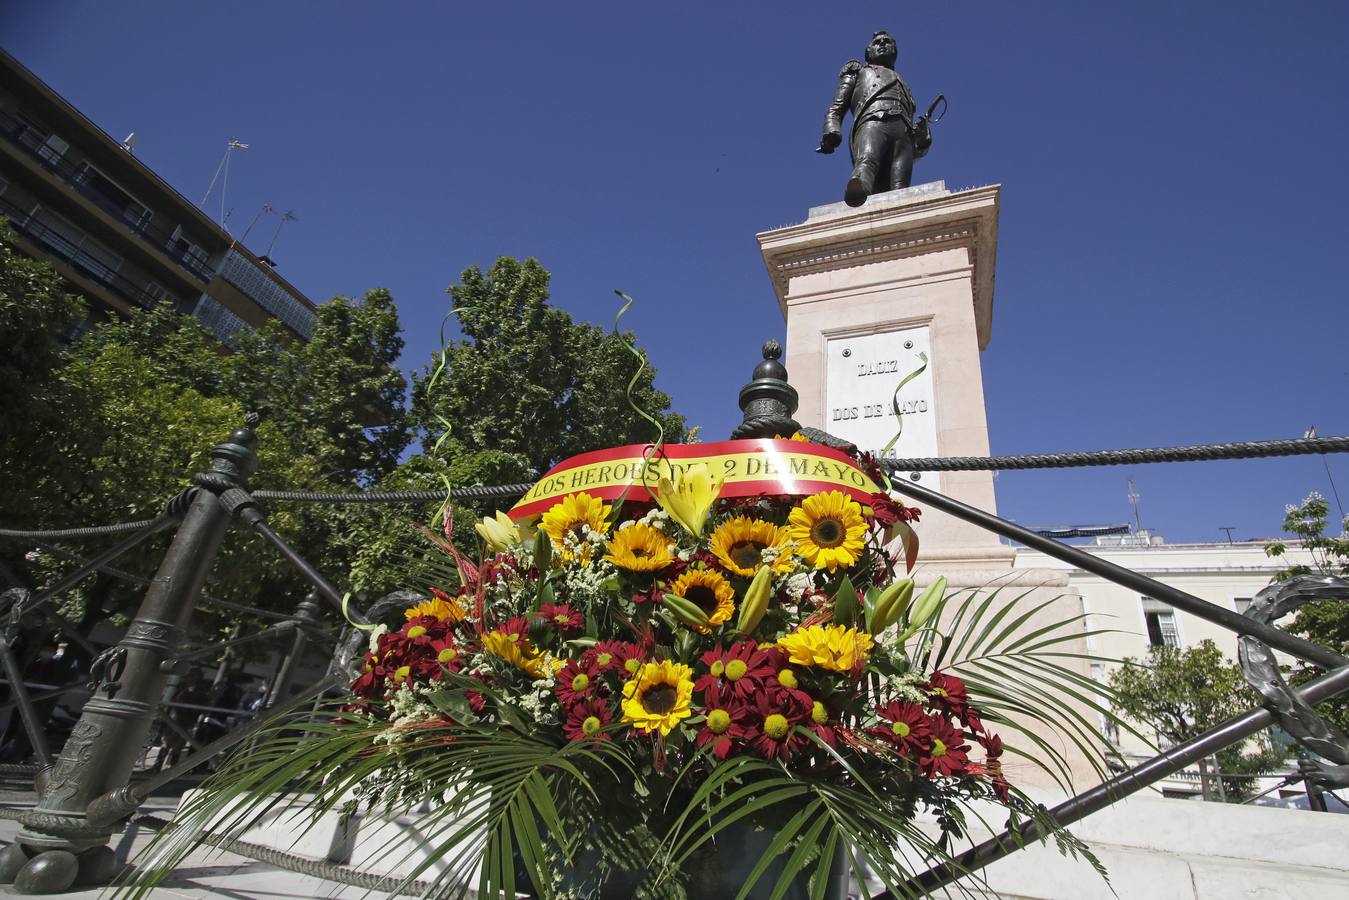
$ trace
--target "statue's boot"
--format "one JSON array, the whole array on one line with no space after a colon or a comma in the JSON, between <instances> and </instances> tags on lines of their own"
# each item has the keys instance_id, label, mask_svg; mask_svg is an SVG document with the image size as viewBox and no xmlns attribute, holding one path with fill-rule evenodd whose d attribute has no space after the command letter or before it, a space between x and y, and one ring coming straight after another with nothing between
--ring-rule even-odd
<instances>
[{"instance_id":1,"label":"statue's boot","mask_svg":"<svg viewBox=\"0 0 1349 900\"><path fill-rule=\"evenodd\" d=\"M859 161L845 187L844 199L846 204L851 207L861 206L874 191L876 168L874 163L867 159Z\"/></svg>"}]
</instances>

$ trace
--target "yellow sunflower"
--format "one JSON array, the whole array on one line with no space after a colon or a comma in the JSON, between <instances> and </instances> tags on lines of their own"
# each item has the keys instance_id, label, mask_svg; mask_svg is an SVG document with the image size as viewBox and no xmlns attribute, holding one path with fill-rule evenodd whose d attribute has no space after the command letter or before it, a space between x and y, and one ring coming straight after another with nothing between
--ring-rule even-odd
<instances>
[{"instance_id":1,"label":"yellow sunflower","mask_svg":"<svg viewBox=\"0 0 1349 900\"><path fill-rule=\"evenodd\" d=\"M692 671L689 666L668 661L643 664L633 678L624 685L622 707L623 721L632 723L635 728L647 734L657 730L665 737L684 719L691 715L690 701L693 689Z\"/></svg>"},{"instance_id":2,"label":"yellow sunflower","mask_svg":"<svg viewBox=\"0 0 1349 900\"><path fill-rule=\"evenodd\" d=\"M636 523L616 532L609 544L609 552L605 559L620 568L635 572L653 572L664 568L673 562L670 538L658 529L643 523Z\"/></svg>"},{"instance_id":3,"label":"yellow sunflower","mask_svg":"<svg viewBox=\"0 0 1349 900\"><path fill-rule=\"evenodd\" d=\"M729 620L734 612L734 590L724 576L715 571L702 569L689 569L680 575L669 588L671 592L697 605L707 616L712 626L719 625ZM702 633L710 633L710 628L694 627Z\"/></svg>"},{"instance_id":4,"label":"yellow sunflower","mask_svg":"<svg viewBox=\"0 0 1349 900\"><path fill-rule=\"evenodd\" d=\"M711 536L710 549L728 571L747 577L752 577L762 565L764 551L769 548L775 548L779 551L772 567L774 571L781 573L791 570L792 564L791 554L785 546L788 539L787 529L764 521L738 516L727 520L720 524Z\"/></svg>"},{"instance_id":5,"label":"yellow sunflower","mask_svg":"<svg viewBox=\"0 0 1349 900\"><path fill-rule=\"evenodd\" d=\"M864 664L873 645L873 637L868 633L854 628L837 625L823 626L815 625L799 628L794 632L778 639L775 646L786 653L790 662L797 665L814 666L840 672L849 672Z\"/></svg>"},{"instance_id":6,"label":"yellow sunflower","mask_svg":"<svg viewBox=\"0 0 1349 900\"><path fill-rule=\"evenodd\" d=\"M581 541L583 562L588 558L588 544L585 539L587 529L602 533L607 531L606 521L612 508L584 491L564 497L543 514L540 526L549 536L565 560L570 560L573 554L565 545L566 535L571 534Z\"/></svg>"},{"instance_id":7,"label":"yellow sunflower","mask_svg":"<svg viewBox=\"0 0 1349 900\"><path fill-rule=\"evenodd\" d=\"M442 596L437 596L404 610L405 619L410 620L423 616L431 616L439 620L454 623L463 620L467 613L457 600Z\"/></svg>"},{"instance_id":8,"label":"yellow sunflower","mask_svg":"<svg viewBox=\"0 0 1349 900\"><path fill-rule=\"evenodd\" d=\"M801 556L816 568L824 568L832 571L841 565L846 567L854 564L861 554L864 536L868 527L859 504L840 491L828 491L807 498L789 514L787 531Z\"/></svg>"},{"instance_id":9,"label":"yellow sunflower","mask_svg":"<svg viewBox=\"0 0 1349 900\"><path fill-rule=\"evenodd\" d=\"M514 634L493 630L482 637L482 646L485 651L502 659L535 678L544 677L550 661L533 647L529 640Z\"/></svg>"}]
</instances>

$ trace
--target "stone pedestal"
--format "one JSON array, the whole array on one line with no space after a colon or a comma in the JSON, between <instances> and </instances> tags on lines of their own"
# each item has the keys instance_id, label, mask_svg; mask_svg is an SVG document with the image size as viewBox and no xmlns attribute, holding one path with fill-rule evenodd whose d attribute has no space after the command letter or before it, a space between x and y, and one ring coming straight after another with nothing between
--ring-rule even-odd
<instances>
[{"instance_id":1,"label":"stone pedestal","mask_svg":"<svg viewBox=\"0 0 1349 900\"><path fill-rule=\"evenodd\" d=\"M805 222L757 235L787 326L786 367L800 398L797 420L852 441L867 450L880 451L899 427L891 410L895 389L904 377L922 366L921 353L928 354L927 368L898 393L904 428L890 455L902 458L963 455L986 456L989 448L979 353L990 340L1000 188L995 186L952 192L938 181L870 197L864 206L852 209L841 203L813 208ZM987 569L990 575L1012 567L1013 551L988 533L933 511L925 511L922 521L923 559L944 569ZM996 511L992 473L986 472L909 473L905 475L981 509Z\"/></svg>"}]
</instances>

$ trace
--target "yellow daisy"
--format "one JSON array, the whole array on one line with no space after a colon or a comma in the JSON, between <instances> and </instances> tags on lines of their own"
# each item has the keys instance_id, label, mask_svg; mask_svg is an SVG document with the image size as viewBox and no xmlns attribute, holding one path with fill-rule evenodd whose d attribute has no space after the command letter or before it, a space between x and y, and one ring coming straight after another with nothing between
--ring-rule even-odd
<instances>
[{"instance_id":1,"label":"yellow daisy","mask_svg":"<svg viewBox=\"0 0 1349 900\"><path fill-rule=\"evenodd\" d=\"M618 531L609 542L609 552L605 559L620 568L635 572L652 572L665 568L673 562L670 538L658 529L643 523L636 523Z\"/></svg>"},{"instance_id":2,"label":"yellow daisy","mask_svg":"<svg viewBox=\"0 0 1349 900\"><path fill-rule=\"evenodd\" d=\"M482 637L482 646L485 651L502 659L535 678L543 678L551 661L533 647L529 640L514 634L493 630Z\"/></svg>"},{"instance_id":3,"label":"yellow daisy","mask_svg":"<svg viewBox=\"0 0 1349 900\"><path fill-rule=\"evenodd\" d=\"M668 661L643 664L633 678L623 686L622 720L631 723L637 730L648 733L658 730L665 737L684 719L691 715L690 703L693 690L692 671L689 666Z\"/></svg>"},{"instance_id":4,"label":"yellow daisy","mask_svg":"<svg viewBox=\"0 0 1349 900\"><path fill-rule=\"evenodd\" d=\"M840 491L828 491L807 498L789 514L787 531L790 537L797 545L797 552L816 568L824 568L832 571L841 565L846 567L854 564L862 553L864 536L868 527L859 504Z\"/></svg>"},{"instance_id":5,"label":"yellow daisy","mask_svg":"<svg viewBox=\"0 0 1349 900\"><path fill-rule=\"evenodd\" d=\"M431 616L439 620L453 623L463 620L467 613L457 600L450 598L446 595L433 597L405 610L405 619L410 620L423 616Z\"/></svg>"},{"instance_id":6,"label":"yellow daisy","mask_svg":"<svg viewBox=\"0 0 1349 900\"><path fill-rule=\"evenodd\" d=\"M871 634L854 628L838 625L822 626L816 625L801 628L779 639L775 645L786 653L790 662L797 665L814 666L840 672L849 672L864 665L874 642Z\"/></svg>"},{"instance_id":7,"label":"yellow daisy","mask_svg":"<svg viewBox=\"0 0 1349 900\"><path fill-rule=\"evenodd\" d=\"M791 554L785 546L788 539L787 529L768 522L739 516L727 520L720 524L711 536L710 549L728 571L751 578L763 563L763 551L769 548L777 548L779 552L772 566L773 570L780 573L788 571L792 568Z\"/></svg>"},{"instance_id":8,"label":"yellow daisy","mask_svg":"<svg viewBox=\"0 0 1349 900\"><path fill-rule=\"evenodd\" d=\"M734 612L734 590L724 576L715 571L702 569L689 569L680 575L669 588L671 592L697 605L707 616L712 626L719 625L729 620ZM694 627L702 633L710 633L710 628Z\"/></svg>"},{"instance_id":9,"label":"yellow daisy","mask_svg":"<svg viewBox=\"0 0 1349 900\"><path fill-rule=\"evenodd\" d=\"M587 529L602 533L607 531L606 521L612 508L584 491L565 497L544 513L539 525L549 536L565 560L570 560L573 554L564 546L567 534L575 535L582 543L581 555L584 562L588 555L588 545L585 541Z\"/></svg>"}]
</instances>

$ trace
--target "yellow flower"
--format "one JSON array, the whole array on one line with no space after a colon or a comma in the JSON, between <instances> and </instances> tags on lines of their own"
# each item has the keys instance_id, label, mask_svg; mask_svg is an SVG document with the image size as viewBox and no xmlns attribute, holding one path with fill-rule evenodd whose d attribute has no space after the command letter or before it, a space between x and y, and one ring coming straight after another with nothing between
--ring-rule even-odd
<instances>
[{"instance_id":1,"label":"yellow flower","mask_svg":"<svg viewBox=\"0 0 1349 900\"><path fill-rule=\"evenodd\" d=\"M575 535L581 543L581 557L583 562L588 559L589 546L586 540L587 529L602 533L607 531L606 520L612 508L584 491L565 497L544 513L540 526L549 536L562 555L563 559L570 561L574 553L564 545L568 534Z\"/></svg>"},{"instance_id":2,"label":"yellow flower","mask_svg":"<svg viewBox=\"0 0 1349 900\"><path fill-rule=\"evenodd\" d=\"M777 640L776 646L786 653L790 662L797 665L814 666L840 672L849 672L864 665L873 643L872 635L858 629L839 625L823 626L815 625L801 628Z\"/></svg>"},{"instance_id":3,"label":"yellow flower","mask_svg":"<svg viewBox=\"0 0 1349 900\"><path fill-rule=\"evenodd\" d=\"M680 575L668 589L673 593L695 604L707 615L710 625L715 626L730 620L734 610L734 590L724 576L712 570L690 569ZM695 628L700 632L709 633L711 628Z\"/></svg>"},{"instance_id":4,"label":"yellow flower","mask_svg":"<svg viewBox=\"0 0 1349 900\"><path fill-rule=\"evenodd\" d=\"M643 664L633 678L623 686L622 720L631 723L637 729L648 734L657 730L665 737L684 719L691 715L690 702L693 689L692 672L689 666L668 661Z\"/></svg>"},{"instance_id":5,"label":"yellow flower","mask_svg":"<svg viewBox=\"0 0 1349 900\"><path fill-rule=\"evenodd\" d=\"M710 540L710 549L730 572L747 577L752 577L762 565L764 549L775 548L779 551L772 567L778 573L789 571L792 566L791 554L784 545L788 539L787 529L768 522L738 516L722 522L713 533Z\"/></svg>"},{"instance_id":6,"label":"yellow flower","mask_svg":"<svg viewBox=\"0 0 1349 900\"><path fill-rule=\"evenodd\" d=\"M523 538L520 530L507 514L501 511L497 511L494 517L483 517L481 521L475 524L475 529L492 552L504 552L519 544Z\"/></svg>"},{"instance_id":7,"label":"yellow flower","mask_svg":"<svg viewBox=\"0 0 1349 900\"><path fill-rule=\"evenodd\" d=\"M816 568L835 569L840 565L851 566L857 561L863 548L863 540L867 527L860 505L840 491L828 491L809 497L790 512L787 531L790 537L797 545L797 552Z\"/></svg>"},{"instance_id":8,"label":"yellow flower","mask_svg":"<svg viewBox=\"0 0 1349 900\"><path fill-rule=\"evenodd\" d=\"M482 637L483 650L502 659L535 678L543 678L550 663L546 656L538 652L526 638L522 638L517 635L493 630Z\"/></svg>"},{"instance_id":9,"label":"yellow flower","mask_svg":"<svg viewBox=\"0 0 1349 900\"><path fill-rule=\"evenodd\" d=\"M790 437L790 441L811 443L811 439L804 435L801 431L797 431Z\"/></svg>"},{"instance_id":10,"label":"yellow flower","mask_svg":"<svg viewBox=\"0 0 1349 900\"><path fill-rule=\"evenodd\" d=\"M446 596L436 596L405 610L405 619L410 620L423 616L432 616L438 620L452 623L460 621L465 618L467 612L457 601Z\"/></svg>"},{"instance_id":11,"label":"yellow flower","mask_svg":"<svg viewBox=\"0 0 1349 900\"><path fill-rule=\"evenodd\" d=\"M701 536L709 512L721 491L723 479L713 474L705 463L697 463L685 469L674 469L672 478L660 477L655 496L661 506L670 517L696 538Z\"/></svg>"},{"instance_id":12,"label":"yellow flower","mask_svg":"<svg viewBox=\"0 0 1349 900\"><path fill-rule=\"evenodd\" d=\"M643 523L636 523L618 531L610 541L608 554L605 559L622 569L635 572L653 572L664 568L673 562L670 538L656 528Z\"/></svg>"}]
</instances>

